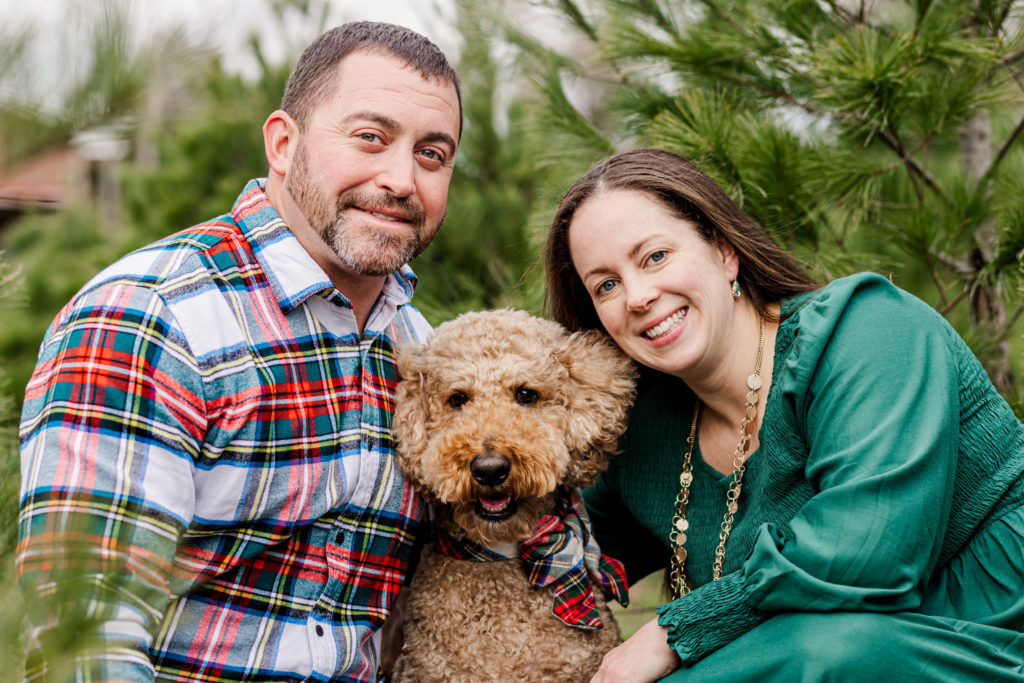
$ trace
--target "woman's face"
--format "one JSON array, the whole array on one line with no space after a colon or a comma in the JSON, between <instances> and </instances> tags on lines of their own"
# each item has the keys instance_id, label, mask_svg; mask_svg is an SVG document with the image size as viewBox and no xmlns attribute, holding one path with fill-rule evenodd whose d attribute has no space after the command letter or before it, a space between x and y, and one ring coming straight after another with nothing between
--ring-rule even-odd
<instances>
[{"instance_id":1,"label":"woman's face","mask_svg":"<svg viewBox=\"0 0 1024 683\"><path fill-rule=\"evenodd\" d=\"M701 237L692 223L674 216L658 201L643 192L631 190L611 190L590 198L578 208L568 229L570 256L606 330L625 352L643 365L684 378L713 371L730 347L730 339L736 306L729 287L738 272L738 258L729 243L711 244Z\"/></svg>"}]
</instances>

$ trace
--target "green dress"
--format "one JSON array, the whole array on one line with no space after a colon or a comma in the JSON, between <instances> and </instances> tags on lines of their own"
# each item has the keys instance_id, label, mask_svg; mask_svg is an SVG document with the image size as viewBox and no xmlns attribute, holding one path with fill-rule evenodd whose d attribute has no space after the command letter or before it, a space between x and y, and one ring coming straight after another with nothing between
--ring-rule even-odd
<instances>
[{"instance_id":1,"label":"green dress","mask_svg":"<svg viewBox=\"0 0 1024 683\"><path fill-rule=\"evenodd\" d=\"M863 274L837 280L817 292L784 302L758 448L748 459L740 503L726 551L723 579L711 581L711 567L730 478L706 465L695 446L690 496L687 573L694 591L659 608L660 620L684 666L665 680L847 681L868 680L1024 681L1024 428L959 336L935 310L876 275ZM655 373L643 380L621 453L585 497L603 551L624 561L631 582L668 564L669 531L694 398L680 380Z\"/></svg>"}]
</instances>

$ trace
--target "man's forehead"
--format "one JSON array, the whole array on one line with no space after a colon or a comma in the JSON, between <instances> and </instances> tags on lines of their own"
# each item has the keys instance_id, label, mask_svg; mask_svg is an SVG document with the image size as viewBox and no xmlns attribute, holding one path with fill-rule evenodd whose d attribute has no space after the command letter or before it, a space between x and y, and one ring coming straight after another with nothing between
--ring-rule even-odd
<instances>
[{"instance_id":1,"label":"man's forehead","mask_svg":"<svg viewBox=\"0 0 1024 683\"><path fill-rule=\"evenodd\" d=\"M327 97L315 107L328 113L335 106L354 107L344 117L348 120L359 118L376 120L395 129L404 127L392 110L395 104L416 108L429 117L433 113L437 115L430 134L450 137L456 144L461 132L461 107L454 84L441 78L426 78L417 70L393 55L358 52L347 56L338 64L334 86ZM451 129L441 121L450 117Z\"/></svg>"},{"instance_id":2,"label":"man's forehead","mask_svg":"<svg viewBox=\"0 0 1024 683\"><path fill-rule=\"evenodd\" d=\"M399 56L384 50L375 50L361 49L352 52L341 59L335 67L336 76L340 79L363 71L382 72L401 72L413 75L430 87L446 91L450 90L452 95L457 97L457 91L455 82L439 74L429 74L424 72L415 65Z\"/></svg>"}]
</instances>

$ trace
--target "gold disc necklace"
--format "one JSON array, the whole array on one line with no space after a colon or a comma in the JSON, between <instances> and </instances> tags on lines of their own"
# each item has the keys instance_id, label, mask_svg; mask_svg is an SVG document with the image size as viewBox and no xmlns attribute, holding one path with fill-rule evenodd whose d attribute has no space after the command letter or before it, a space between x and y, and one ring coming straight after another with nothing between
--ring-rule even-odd
<instances>
[{"instance_id":1,"label":"gold disc necklace","mask_svg":"<svg viewBox=\"0 0 1024 683\"><path fill-rule=\"evenodd\" d=\"M720 529L719 542L715 550L715 556L712 566L712 577L715 582L722 577L726 546L737 510L746 461L749 451L751 435L749 430L757 415L758 392L762 385L761 371L764 343L765 320L762 315L759 319L759 340L754 372L747 379L747 389L744 416L740 422L740 437L734 453L732 478L726 496L726 509ZM675 502L675 510L669 536L673 551L670 562L670 582L673 598L677 598L691 591L685 572L686 551L685 546L689 524L687 518L690 486L693 480L692 469L692 457L701 407L700 401L696 399L680 479L680 489Z\"/></svg>"}]
</instances>

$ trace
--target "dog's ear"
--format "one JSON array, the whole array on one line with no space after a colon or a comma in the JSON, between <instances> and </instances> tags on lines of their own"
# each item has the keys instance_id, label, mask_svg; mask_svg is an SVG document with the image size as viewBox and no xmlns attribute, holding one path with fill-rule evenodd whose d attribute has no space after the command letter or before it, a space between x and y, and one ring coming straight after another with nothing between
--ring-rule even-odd
<instances>
[{"instance_id":1,"label":"dog's ear","mask_svg":"<svg viewBox=\"0 0 1024 683\"><path fill-rule=\"evenodd\" d=\"M570 486L588 487L607 466L611 456L617 452L618 442L625 429L629 411L635 396L637 369L635 365L606 334L591 330L571 333L558 354L570 377L568 396L570 417L566 434L567 445L572 456L566 482Z\"/></svg>"},{"instance_id":2,"label":"dog's ear","mask_svg":"<svg viewBox=\"0 0 1024 683\"><path fill-rule=\"evenodd\" d=\"M419 488L418 482L422 481L421 470L421 454L426 450L427 440L426 421L429 415L428 396L426 392L428 361L422 346L414 344L399 344L394 351L395 365L398 377L392 432L396 441L396 453L400 467L413 485Z\"/></svg>"}]
</instances>

